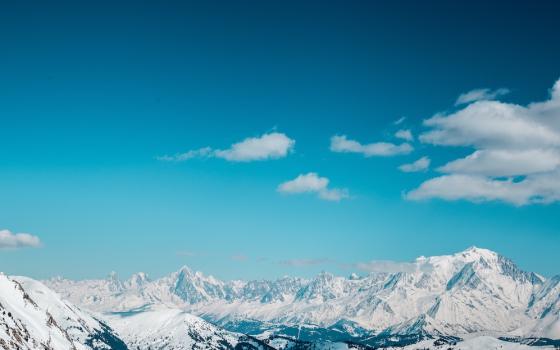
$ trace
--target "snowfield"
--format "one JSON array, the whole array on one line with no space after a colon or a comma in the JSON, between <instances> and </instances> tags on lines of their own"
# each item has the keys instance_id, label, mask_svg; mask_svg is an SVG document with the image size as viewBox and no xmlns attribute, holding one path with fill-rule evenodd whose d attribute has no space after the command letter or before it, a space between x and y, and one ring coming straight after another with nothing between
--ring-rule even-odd
<instances>
[{"instance_id":1,"label":"snowfield","mask_svg":"<svg viewBox=\"0 0 560 350\"><path fill-rule=\"evenodd\" d=\"M163 349L221 349L237 345L240 335L223 330L197 317L176 308L171 308L160 306L141 311L109 315L105 318L123 338L131 349L146 349L150 348Z\"/></svg>"}]
</instances>

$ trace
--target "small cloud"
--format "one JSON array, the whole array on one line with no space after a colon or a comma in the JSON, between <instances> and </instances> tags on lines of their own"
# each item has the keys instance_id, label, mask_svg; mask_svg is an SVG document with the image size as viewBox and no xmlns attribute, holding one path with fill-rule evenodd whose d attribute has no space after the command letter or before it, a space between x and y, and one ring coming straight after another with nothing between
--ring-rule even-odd
<instances>
[{"instance_id":1,"label":"small cloud","mask_svg":"<svg viewBox=\"0 0 560 350\"><path fill-rule=\"evenodd\" d=\"M321 177L316 173L311 172L306 174L301 174L294 179L283 183L278 186L277 191L283 193L290 194L313 193L317 194L319 198L331 201L338 201L349 197L347 189L328 188L329 183L329 179L325 177Z\"/></svg>"},{"instance_id":2,"label":"small cloud","mask_svg":"<svg viewBox=\"0 0 560 350\"><path fill-rule=\"evenodd\" d=\"M413 151L413 147L409 144L405 143L398 145L386 142L381 142L366 144L362 144L356 141L348 139L345 135L336 135L331 137L330 150L334 152L347 153L359 153L364 155L364 157L381 156L393 156L397 155L408 154Z\"/></svg>"},{"instance_id":3,"label":"small cloud","mask_svg":"<svg viewBox=\"0 0 560 350\"><path fill-rule=\"evenodd\" d=\"M292 259L280 261L279 264L288 266L297 267L302 267L320 265L333 263L334 261L330 259L322 258L320 259Z\"/></svg>"},{"instance_id":4,"label":"small cloud","mask_svg":"<svg viewBox=\"0 0 560 350\"><path fill-rule=\"evenodd\" d=\"M386 260L372 260L374 261L356 263L352 266L360 270L372 273L397 273L401 272L410 273L419 271L422 272L429 272L433 270L433 266L426 262L401 262Z\"/></svg>"},{"instance_id":5,"label":"small cloud","mask_svg":"<svg viewBox=\"0 0 560 350\"><path fill-rule=\"evenodd\" d=\"M404 117L401 117L395 121L394 120L394 125L399 125L403 123L406 119L406 117L402 116Z\"/></svg>"},{"instance_id":6,"label":"small cloud","mask_svg":"<svg viewBox=\"0 0 560 350\"><path fill-rule=\"evenodd\" d=\"M15 233L15 234L8 230L0 230L0 249L17 249L22 248L31 247L35 248L41 246L41 242L39 237L26 233Z\"/></svg>"},{"instance_id":7,"label":"small cloud","mask_svg":"<svg viewBox=\"0 0 560 350\"><path fill-rule=\"evenodd\" d=\"M245 255L243 255L239 254L241 255L235 255L231 256L231 260L239 262L244 262L248 260L248 257Z\"/></svg>"},{"instance_id":8,"label":"small cloud","mask_svg":"<svg viewBox=\"0 0 560 350\"><path fill-rule=\"evenodd\" d=\"M429 157L425 156L421 158L412 163L400 165L399 168L402 172L418 172L427 170L429 168L431 161Z\"/></svg>"},{"instance_id":9,"label":"small cloud","mask_svg":"<svg viewBox=\"0 0 560 350\"><path fill-rule=\"evenodd\" d=\"M395 134L395 137L411 142L413 140L413 136L411 130L405 129L400 129L402 130L398 130Z\"/></svg>"},{"instance_id":10,"label":"small cloud","mask_svg":"<svg viewBox=\"0 0 560 350\"><path fill-rule=\"evenodd\" d=\"M510 90L505 88L501 88L496 90L491 90L487 88L483 89L475 89L465 93L461 94L457 99L455 103L456 106L484 100L493 100L501 96L508 94Z\"/></svg>"},{"instance_id":11,"label":"small cloud","mask_svg":"<svg viewBox=\"0 0 560 350\"><path fill-rule=\"evenodd\" d=\"M259 137L251 137L234 144L229 148L223 150L206 147L172 155L166 155L155 158L161 161L180 162L196 158L221 158L233 162L240 162L259 161L271 159L277 159L285 157L293 150L296 141L281 133L273 132L264 134Z\"/></svg>"}]
</instances>

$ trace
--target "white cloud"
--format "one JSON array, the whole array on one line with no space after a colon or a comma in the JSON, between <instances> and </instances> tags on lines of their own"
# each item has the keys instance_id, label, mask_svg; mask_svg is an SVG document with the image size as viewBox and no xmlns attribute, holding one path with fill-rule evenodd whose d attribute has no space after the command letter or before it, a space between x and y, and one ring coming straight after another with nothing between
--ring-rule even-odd
<instances>
[{"instance_id":1,"label":"white cloud","mask_svg":"<svg viewBox=\"0 0 560 350\"><path fill-rule=\"evenodd\" d=\"M230 161L237 161L241 162L248 161L284 158L292 150L295 144L294 140L281 133L274 132L274 133L265 134L260 137L248 138L238 143L233 144L229 149L215 151L216 157L223 158Z\"/></svg>"},{"instance_id":2,"label":"white cloud","mask_svg":"<svg viewBox=\"0 0 560 350\"><path fill-rule=\"evenodd\" d=\"M433 198L452 200L466 199L474 202L491 201L502 201L516 205L525 205L535 203L550 203L560 200L560 80L555 83L549 100L523 106L493 101L479 101L449 115L436 115L423 123L432 129L422 134L418 137L422 142L443 146L460 146L474 148L474 152L466 157L453 160L437 169L446 174L426 181L416 189L406 194L406 198L414 200Z\"/></svg>"},{"instance_id":3,"label":"white cloud","mask_svg":"<svg viewBox=\"0 0 560 350\"><path fill-rule=\"evenodd\" d=\"M343 199L349 198L348 190L346 189L340 189L336 188L330 189L327 188L318 192L318 195L320 199L331 201L339 201Z\"/></svg>"},{"instance_id":4,"label":"white cloud","mask_svg":"<svg viewBox=\"0 0 560 350\"><path fill-rule=\"evenodd\" d=\"M411 142L413 140L413 136L411 130L405 129L400 129L402 130L398 130L395 134L395 137Z\"/></svg>"},{"instance_id":5,"label":"white cloud","mask_svg":"<svg viewBox=\"0 0 560 350\"><path fill-rule=\"evenodd\" d=\"M471 174L500 177L526 175L531 174L552 171L560 165L560 150L546 149L512 150L492 149L487 150L478 150L466 157L452 161L439 168L438 170L445 173L452 173Z\"/></svg>"},{"instance_id":6,"label":"white cloud","mask_svg":"<svg viewBox=\"0 0 560 350\"><path fill-rule=\"evenodd\" d=\"M404 172L418 172L427 170L429 168L431 161L429 157L425 156L421 158L412 163L406 164L399 166L399 169Z\"/></svg>"},{"instance_id":7,"label":"white cloud","mask_svg":"<svg viewBox=\"0 0 560 350\"><path fill-rule=\"evenodd\" d=\"M276 159L286 157L293 149L295 144L295 140L291 139L283 133L274 132L265 134L259 137L255 137L247 138L240 142L233 144L230 148L223 150L206 147L177 154L171 156L167 155L157 157L158 160L179 162L188 160L194 158L202 158L209 157L221 158L229 161L236 162L263 161L261 160Z\"/></svg>"},{"instance_id":8,"label":"white cloud","mask_svg":"<svg viewBox=\"0 0 560 350\"><path fill-rule=\"evenodd\" d=\"M383 260L374 260L374 261L355 263L354 267L360 270L365 271L372 273L397 273L401 272L410 273L421 271L419 272L429 272L433 270L433 266L426 262L421 261L413 262L402 262Z\"/></svg>"},{"instance_id":9,"label":"white cloud","mask_svg":"<svg viewBox=\"0 0 560 350\"><path fill-rule=\"evenodd\" d=\"M413 200L420 200L432 198L439 198L447 200L454 200L465 199L473 202L502 201L518 206L536 203L551 203L560 200L560 172L555 172L531 176L517 182L510 179L503 180L490 178L485 176L454 174L437 177L424 182L416 189L406 194L407 198Z\"/></svg>"},{"instance_id":10,"label":"white cloud","mask_svg":"<svg viewBox=\"0 0 560 350\"><path fill-rule=\"evenodd\" d=\"M419 138L422 142L446 146L472 146L478 148L497 148L520 149L556 147L560 146L560 133L549 125L550 121L545 120L544 115L534 106L525 107L493 101L485 101L470 105L450 115L437 115L425 121L424 125L433 129L421 134Z\"/></svg>"},{"instance_id":11,"label":"white cloud","mask_svg":"<svg viewBox=\"0 0 560 350\"><path fill-rule=\"evenodd\" d=\"M395 121L394 120L394 125L399 125L403 123L406 119L406 117L402 116L404 117L401 117Z\"/></svg>"},{"instance_id":12,"label":"white cloud","mask_svg":"<svg viewBox=\"0 0 560 350\"><path fill-rule=\"evenodd\" d=\"M328 188L329 182L329 178L321 177L316 173L311 172L306 174L301 174L294 179L283 183L278 186L277 191L283 193L290 194L313 193L317 194L319 198L331 201L338 201L349 197L347 189Z\"/></svg>"},{"instance_id":13,"label":"white cloud","mask_svg":"<svg viewBox=\"0 0 560 350\"><path fill-rule=\"evenodd\" d=\"M13 249L29 247L39 247L41 244L39 237L26 233L15 233L15 234L8 230L0 230L0 249Z\"/></svg>"},{"instance_id":14,"label":"white cloud","mask_svg":"<svg viewBox=\"0 0 560 350\"><path fill-rule=\"evenodd\" d=\"M489 100L493 100L500 96L506 95L510 92L509 89L502 88L494 90L486 89L475 89L470 91L466 93L461 94L456 100L455 105L459 105L466 104L478 101Z\"/></svg>"},{"instance_id":15,"label":"white cloud","mask_svg":"<svg viewBox=\"0 0 560 350\"><path fill-rule=\"evenodd\" d=\"M408 154L413 151L413 147L407 143L396 145L392 143L382 142L372 143L364 145L356 141L347 139L346 135L336 135L331 137L330 150L334 152L351 153L358 153L362 154L366 157L379 156L390 156Z\"/></svg>"}]
</instances>

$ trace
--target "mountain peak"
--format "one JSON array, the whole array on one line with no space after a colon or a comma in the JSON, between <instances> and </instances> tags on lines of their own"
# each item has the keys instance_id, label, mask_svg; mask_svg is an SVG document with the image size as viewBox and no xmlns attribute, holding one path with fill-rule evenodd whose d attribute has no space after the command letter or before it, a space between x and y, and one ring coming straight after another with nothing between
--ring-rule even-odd
<instances>
[{"instance_id":1,"label":"mountain peak","mask_svg":"<svg viewBox=\"0 0 560 350\"><path fill-rule=\"evenodd\" d=\"M142 286L151 281L150 280L150 279L146 273L142 272L138 272L138 273L133 274L126 282L127 285L133 288L137 288Z\"/></svg>"},{"instance_id":2,"label":"mountain peak","mask_svg":"<svg viewBox=\"0 0 560 350\"><path fill-rule=\"evenodd\" d=\"M182 265L184 266L181 266L177 272L177 273L192 274L193 274L193 270L189 267L186 265Z\"/></svg>"},{"instance_id":3,"label":"mountain peak","mask_svg":"<svg viewBox=\"0 0 560 350\"><path fill-rule=\"evenodd\" d=\"M475 255L485 257L490 257L494 258L498 256L499 254L491 250L483 248L478 247L473 245L468 248L460 253L458 254L467 255Z\"/></svg>"},{"instance_id":4,"label":"mountain peak","mask_svg":"<svg viewBox=\"0 0 560 350\"><path fill-rule=\"evenodd\" d=\"M116 271L112 271L108 274L107 279L107 280L112 281L117 281L119 280L118 273Z\"/></svg>"}]
</instances>

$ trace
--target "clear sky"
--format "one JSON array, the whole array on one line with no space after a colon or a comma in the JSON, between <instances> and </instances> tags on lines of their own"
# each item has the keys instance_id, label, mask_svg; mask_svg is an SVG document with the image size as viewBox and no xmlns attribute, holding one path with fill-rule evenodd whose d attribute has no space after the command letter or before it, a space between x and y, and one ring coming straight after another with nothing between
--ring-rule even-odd
<instances>
[{"instance_id":1,"label":"clear sky","mask_svg":"<svg viewBox=\"0 0 560 350\"><path fill-rule=\"evenodd\" d=\"M560 76L560 46L558 42L558 5L548 1L522 5L509 3L410 2L332 1L133 1L3 2L0 14L0 226L0 271L41 278L59 275L75 278L103 277L112 269L124 276L139 270L158 277L185 264L221 278L265 278L287 274L309 276L324 269L343 275L355 271L360 262L384 260L408 261L418 256L453 253L474 245L495 250L513 259L523 268L547 275L560 273L559 165L560 91L552 88Z\"/></svg>"}]
</instances>

